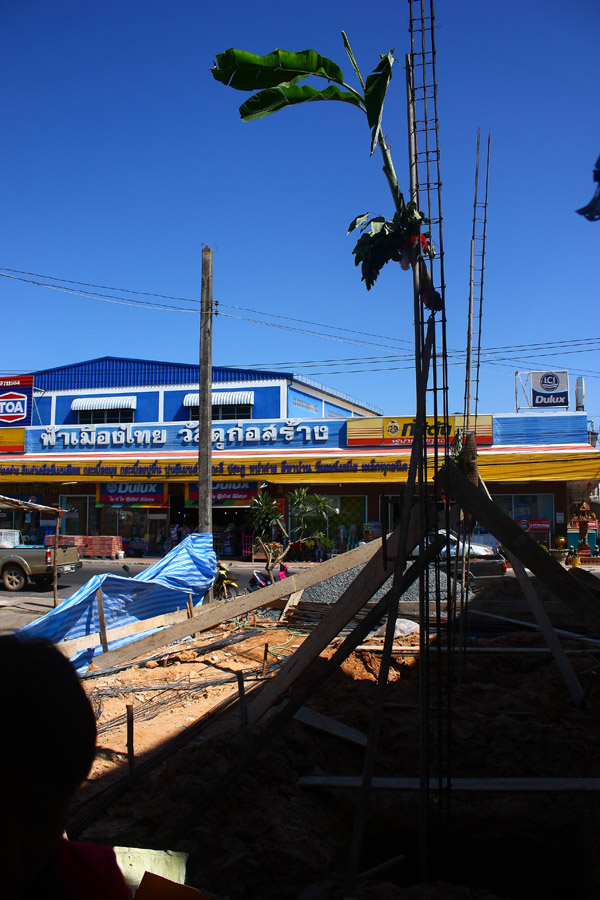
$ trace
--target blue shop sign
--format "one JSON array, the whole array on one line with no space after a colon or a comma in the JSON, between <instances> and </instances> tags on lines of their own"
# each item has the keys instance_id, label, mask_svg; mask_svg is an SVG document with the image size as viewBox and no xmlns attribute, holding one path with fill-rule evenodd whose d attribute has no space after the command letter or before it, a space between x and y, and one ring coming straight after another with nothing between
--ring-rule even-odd
<instances>
[{"instance_id":1,"label":"blue shop sign","mask_svg":"<svg viewBox=\"0 0 600 900\"><path fill-rule=\"evenodd\" d=\"M27 453L87 452L95 454L99 452L137 452L145 450L169 451L190 450L198 446L199 432L197 423L151 424L60 426L33 427L26 430L25 449ZM219 424L212 427L212 450L232 450L296 449L341 447L346 445L346 422L337 420L288 420Z\"/></svg>"}]
</instances>

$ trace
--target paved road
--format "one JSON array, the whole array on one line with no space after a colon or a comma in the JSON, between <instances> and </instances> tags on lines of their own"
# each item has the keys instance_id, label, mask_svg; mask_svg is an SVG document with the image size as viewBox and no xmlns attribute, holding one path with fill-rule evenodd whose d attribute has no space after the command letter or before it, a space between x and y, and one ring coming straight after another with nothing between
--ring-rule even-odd
<instances>
[{"instance_id":1,"label":"paved road","mask_svg":"<svg viewBox=\"0 0 600 900\"><path fill-rule=\"evenodd\" d=\"M53 608L53 590L40 587L36 585L27 585L23 591L17 592L5 591L0 581L0 634L12 633L37 618L45 614ZM156 559L129 559L122 561L85 559L81 568L75 572L64 575L58 579L58 603L68 598L94 575L108 573L123 575L127 574L123 569L124 564L129 567L129 574L133 576L154 563ZM237 584L240 593L247 587L254 568L260 568L257 564L233 562L227 562L229 574Z\"/></svg>"},{"instance_id":2,"label":"paved road","mask_svg":"<svg viewBox=\"0 0 600 900\"><path fill-rule=\"evenodd\" d=\"M53 588L43 588L35 584L27 585L21 592L11 592L4 589L0 582L0 634L11 633L33 620L53 609ZM116 574L126 574L122 569L123 561L101 560L83 560L82 568L72 573L62 575L58 580L58 602L60 603L71 595L94 575L109 572ZM144 561L127 560L131 573L135 574L148 564Z\"/></svg>"},{"instance_id":3,"label":"paved road","mask_svg":"<svg viewBox=\"0 0 600 900\"><path fill-rule=\"evenodd\" d=\"M27 586L23 591L14 593L4 590L0 581L0 634L11 633L46 613L53 608L53 591L33 585ZM81 569L59 578L58 587L58 599L59 603L71 596L74 592L96 574L110 573L123 575L127 574L123 569L124 563L129 569L129 575L133 576L154 563L156 559L129 559L122 561L85 559ZM232 561L227 563L229 574L237 584L239 592L246 590L254 568L262 569L258 563ZM296 564L292 563L290 567L290 575L312 564ZM600 567L587 569L600 579Z\"/></svg>"}]
</instances>

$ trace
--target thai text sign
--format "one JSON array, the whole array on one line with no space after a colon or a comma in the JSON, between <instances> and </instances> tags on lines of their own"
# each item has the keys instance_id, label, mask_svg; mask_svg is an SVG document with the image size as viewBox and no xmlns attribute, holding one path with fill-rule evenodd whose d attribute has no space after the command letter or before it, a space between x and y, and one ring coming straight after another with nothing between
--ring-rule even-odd
<instances>
[{"instance_id":1,"label":"thai text sign","mask_svg":"<svg viewBox=\"0 0 600 900\"><path fill-rule=\"evenodd\" d=\"M116 451L156 450L162 452L181 450L191 450L198 447L199 431L197 422L164 424L155 423L141 424L63 426L51 425L29 429L26 436L26 453L48 452L53 453L69 450L92 453ZM243 449L255 450L292 447L298 449L340 446L346 422L302 422L296 418L274 422L270 421L238 424L234 422L223 425L212 425L212 450Z\"/></svg>"},{"instance_id":2,"label":"thai text sign","mask_svg":"<svg viewBox=\"0 0 600 900\"><path fill-rule=\"evenodd\" d=\"M415 434L416 418L402 417L384 418L353 418L347 421L347 440L348 446L410 446ZM454 435L454 420L451 416L445 424L442 420L436 420L432 417L428 417L426 421L426 440L428 444L443 443L446 437L452 439Z\"/></svg>"},{"instance_id":3,"label":"thai text sign","mask_svg":"<svg viewBox=\"0 0 600 900\"><path fill-rule=\"evenodd\" d=\"M96 490L96 506L126 504L139 507L167 507L167 488L166 484L158 482L118 482L98 483Z\"/></svg>"},{"instance_id":4,"label":"thai text sign","mask_svg":"<svg viewBox=\"0 0 600 900\"><path fill-rule=\"evenodd\" d=\"M408 470L408 455L403 459L395 455L346 457L333 455L307 458L271 456L213 460L212 476L215 481L256 479L264 480L271 476L280 481L303 481L308 475L319 481L379 481L389 478L403 481ZM13 481L45 481L65 478L96 482L106 488L107 479L125 483L126 487L120 494L130 496L135 492L128 489L131 477L150 481L166 479L192 483L198 479L198 460L192 456L185 460L164 458L135 460L117 459L100 459L47 462L34 458L26 462L0 459L0 478L8 478ZM112 492L106 502L117 503Z\"/></svg>"},{"instance_id":5,"label":"thai text sign","mask_svg":"<svg viewBox=\"0 0 600 900\"><path fill-rule=\"evenodd\" d=\"M546 518L519 517L516 522L525 532L546 532L550 531L550 520Z\"/></svg>"},{"instance_id":6,"label":"thai text sign","mask_svg":"<svg viewBox=\"0 0 600 900\"><path fill-rule=\"evenodd\" d=\"M212 488L212 502L214 506L228 506L249 507L258 493L258 482L223 482L213 481ZM193 484L185 484L185 505L198 506L198 486Z\"/></svg>"}]
</instances>

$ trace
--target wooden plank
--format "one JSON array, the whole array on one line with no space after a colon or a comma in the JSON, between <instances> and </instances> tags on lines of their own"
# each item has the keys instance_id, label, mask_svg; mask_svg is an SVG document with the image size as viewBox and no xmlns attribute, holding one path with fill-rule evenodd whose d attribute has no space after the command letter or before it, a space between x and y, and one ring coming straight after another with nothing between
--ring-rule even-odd
<instances>
[{"instance_id":1,"label":"wooden plank","mask_svg":"<svg viewBox=\"0 0 600 900\"><path fill-rule=\"evenodd\" d=\"M584 701L585 693L563 649L544 608L543 604L526 572L524 567L514 554L506 551L519 584L552 654L564 681L576 706L580 707Z\"/></svg>"},{"instance_id":2,"label":"wooden plank","mask_svg":"<svg viewBox=\"0 0 600 900\"><path fill-rule=\"evenodd\" d=\"M519 625L525 628L537 630L539 626L535 623L487 612L479 608L469 609L469 616L476 615L481 616L508 623ZM600 647L600 639L559 628L554 628L555 632L565 636L573 640L589 644L595 647Z\"/></svg>"},{"instance_id":3,"label":"wooden plank","mask_svg":"<svg viewBox=\"0 0 600 900\"><path fill-rule=\"evenodd\" d=\"M297 606L300 601L303 594L303 590L299 590L301 591L296 591L290 594L284 607L279 621L281 625L285 620L285 618L289 610L290 610Z\"/></svg>"},{"instance_id":4,"label":"wooden plank","mask_svg":"<svg viewBox=\"0 0 600 900\"><path fill-rule=\"evenodd\" d=\"M330 717L304 706L295 713L293 718L317 730L330 734L348 741L362 747L366 747L367 743L367 737L361 732Z\"/></svg>"},{"instance_id":5,"label":"wooden plank","mask_svg":"<svg viewBox=\"0 0 600 900\"><path fill-rule=\"evenodd\" d=\"M108 643L135 634L154 628L158 628L189 620L187 610L179 610L174 612L131 623L107 630L106 634ZM57 647L65 656L70 657L83 650L101 645L100 634L96 633L58 643Z\"/></svg>"},{"instance_id":6,"label":"wooden plank","mask_svg":"<svg viewBox=\"0 0 600 900\"><path fill-rule=\"evenodd\" d=\"M518 654L551 654L550 648L546 647L468 647L450 648L450 653L463 654ZM419 646L409 647L405 645L393 645L393 651L394 655L411 656L419 655L421 651ZM361 644L356 647L356 651L375 652L383 652L383 644ZM573 655L590 654L590 649L563 649L564 654ZM448 653L449 647L435 645L435 653Z\"/></svg>"},{"instance_id":7,"label":"wooden plank","mask_svg":"<svg viewBox=\"0 0 600 900\"><path fill-rule=\"evenodd\" d=\"M398 551L400 536L398 528L387 539L388 569L384 569L381 540L377 551L338 600L333 604L319 624L307 637L300 648L284 662L280 670L265 684L249 708L249 720L252 725L269 709L277 702L302 673L334 639L345 625L352 619L392 574L393 566L389 557L395 557ZM414 508L406 539L407 547L415 546L423 529L418 525L418 507ZM342 559L343 555L319 565L321 567Z\"/></svg>"},{"instance_id":8,"label":"wooden plank","mask_svg":"<svg viewBox=\"0 0 600 900\"><path fill-rule=\"evenodd\" d=\"M273 739L300 708L339 666L378 623L389 607L391 592L387 592L378 602L365 619L358 623L353 633L347 636L340 647L306 680L297 687L286 703L282 704L249 745L237 755L227 771L204 793L201 801L196 803L184 814L170 820L167 830L159 835L163 846L173 846L196 822L201 821L212 804L222 797L224 791L229 790L232 784L247 768ZM400 594L404 592L425 570L435 556L436 547L432 544L403 575L400 586Z\"/></svg>"},{"instance_id":9,"label":"wooden plank","mask_svg":"<svg viewBox=\"0 0 600 900\"><path fill-rule=\"evenodd\" d=\"M478 487L471 483L455 465L445 464L436 475L436 480L448 496L459 501L460 505L481 523L543 583L596 633L600 630L600 607L595 596L583 585L570 576L569 572L508 516Z\"/></svg>"},{"instance_id":10,"label":"wooden plank","mask_svg":"<svg viewBox=\"0 0 600 900\"><path fill-rule=\"evenodd\" d=\"M381 549L381 538L305 570L284 580L232 601L218 601L197 608L194 619L179 623L158 633L95 657L94 663L97 668L102 669L121 664L140 656L146 655L184 638L193 633L211 629L216 626L253 610L267 605L278 598L306 588L368 562Z\"/></svg>"},{"instance_id":11,"label":"wooden plank","mask_svg":"<svg viewBox=\"0 0 600 900\"><path fill-rule=\"evenodd\" d=\"M104 652L108 652L108 645L106 633L106 629L103 600L102 589L100 586L96 592L96 599L98 611L100 637L100 641Z\"/></svg>"},{"instance_id":12,"label":"wooden plank","mask_svg":"<svg viewBox=\"0 0 600 900\"><path fill-rule=\"evenodd\" d=\"M577 792L600 791L600 778L513 778L451 778L450 789L455 791L512 792ZM362 780L360 776L304 776L299 778L297 783L303 787L347 788L358 789ZM371 784L372 788L376 789L418 791L421 787L421 780L416 778L374 777ZM440 785L439 780L433 777L430 781L430 790L437 790ZM441 778L441 787L445 790L448 786L447 778Z\"/></svg>"}]
</instances>

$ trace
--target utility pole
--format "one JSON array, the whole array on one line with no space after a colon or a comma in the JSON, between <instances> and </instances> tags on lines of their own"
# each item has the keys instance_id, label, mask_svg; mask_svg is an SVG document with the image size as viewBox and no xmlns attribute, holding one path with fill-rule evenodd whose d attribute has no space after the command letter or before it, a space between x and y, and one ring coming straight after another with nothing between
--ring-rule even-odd
<instances>
[{"instance_id":1,"label":"utility pole","mask_svg":"<svg viewBox=\"0 0 600 900\"><path fill-rule=\"evenodd\" d=\"M198 532L212 534L212 374L212 326L213 304L213 250L205 246L202 251L202 275L200 325L199 370L199 433L198 456Z\"/></svg>"}]
</instances>

